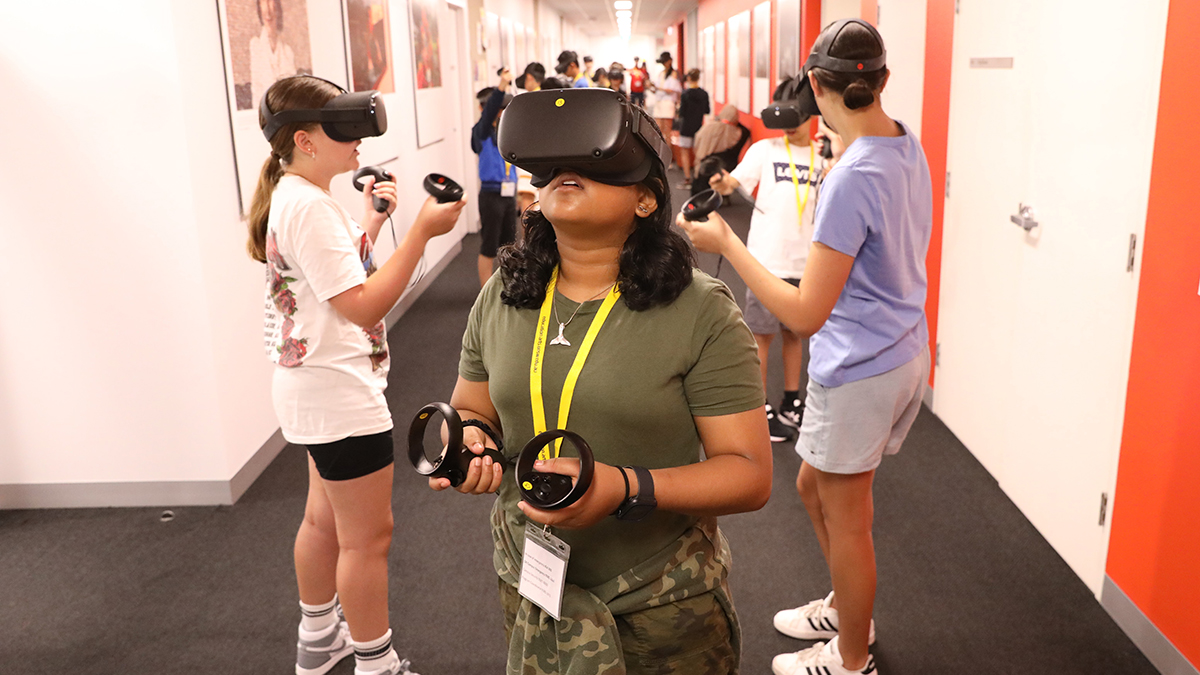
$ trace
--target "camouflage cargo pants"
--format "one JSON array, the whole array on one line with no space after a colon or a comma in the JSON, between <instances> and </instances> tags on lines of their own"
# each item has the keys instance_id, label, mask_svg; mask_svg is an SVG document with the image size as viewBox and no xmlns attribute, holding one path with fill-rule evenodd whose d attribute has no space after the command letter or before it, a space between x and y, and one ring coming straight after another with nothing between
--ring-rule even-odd
<instances>
[{"instance_id":1,"label":"camouflage cargo pants","mask_svg":"<svg viewBox=\"0 0 1200 675\"><path fill-rule=\"evenodd\" d=\"M712 591L673 603L615 616L621 646L628 675L735 675L739 670L729 619ZM505 614L505 635L510 642L522 598L514 587L498 579L501 603Z\"/></svg>"}]
</instances>

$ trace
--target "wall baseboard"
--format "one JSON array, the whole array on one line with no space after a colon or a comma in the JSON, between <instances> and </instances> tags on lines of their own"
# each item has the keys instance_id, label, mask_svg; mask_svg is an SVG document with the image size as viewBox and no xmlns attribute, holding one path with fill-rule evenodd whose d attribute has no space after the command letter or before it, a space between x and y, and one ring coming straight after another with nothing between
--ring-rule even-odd
<instances>
[{"instance_id":1,"label":"wall baseboard","mask_svg":"<svg viewBox=\"0 0 1200 675\"><path fill-rule=\"evenodd\" d=\"M1145 615L1115 583L1111 578L1106 575L1103 583L1101 595L1101 605L1162 675L1200 675L1200 669L1193 665Z\"/></svg>"},{"instance_id":2,"label":"wall baseboard","mask_svg":"<svg viewBox=\"0 0 1200 675\"><path fill-rule=\"evenodd\" d=\"M237 501L280 453L286 444L278 428L274 433L229 480L199 481L167 481L80 483L0 484L0 510L26 509L189 506L230 505ZM463 249L461 239L442 258L386 316L387 325L390 329L429 287Z\"/></svg>"}]
</instances>

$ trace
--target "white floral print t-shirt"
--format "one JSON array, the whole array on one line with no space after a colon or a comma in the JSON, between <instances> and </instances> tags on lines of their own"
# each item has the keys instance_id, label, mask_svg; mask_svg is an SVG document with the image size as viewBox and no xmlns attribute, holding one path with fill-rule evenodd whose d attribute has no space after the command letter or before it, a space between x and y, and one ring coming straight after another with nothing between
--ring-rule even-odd
<instances>
[{"instance_id":1,"label":"white floral print t-shirt","mask_svg":"<svg viewBox=\"0 0 1200 675\"><path fill-rule=\"evenodd\" d=\"M336 312L329 299L364 282L375 269L370 238L330 194L300 176L285 174L273 193L266 238L266 271L265 344L269 358L277 364L272 387L274 405L285 440L299 444L319 444L391 430L392 419L384 397L389 364L384 322L367 331Z\"/></svg>"}]
</instances>

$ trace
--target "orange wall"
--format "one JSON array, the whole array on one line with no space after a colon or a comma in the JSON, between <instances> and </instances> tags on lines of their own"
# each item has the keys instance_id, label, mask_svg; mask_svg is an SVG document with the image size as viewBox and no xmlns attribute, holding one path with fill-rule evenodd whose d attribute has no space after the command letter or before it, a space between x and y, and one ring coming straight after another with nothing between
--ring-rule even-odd
<instances>
[{"instance_id":1,"label":"orange wall","mask_svg":"<svg viewBox=\"0 0 1200 675\"><path fill-rule=\"evenodd\" d=\"M1200 63L1200 4L1192 0L1170 0L1159 108L1125 418L1107 569L1108 575L1193 665L1200 666L1200 376L1200 224L1196 219L1200 211L1200 167L1194 152L1200 145L1200 127L1197 123L1196 63Z\"/></svg>"},{"instance_id":2,"label":"orange wall","mask_svg":"<svg viewBox=\"0 0 1200 675\"><path fill-rule=\"evenodd\" d=\"M927 258L928 291L926 309L930 338L930 353L936 354L944 209L952 51L953 47L954 0L927 0L927 17L925 55L924 100L922 112L922 142L929 167L933 190L933 226ZM934 385L935 369L931 369L929 384Z\"/></svg>"}]
</instances>

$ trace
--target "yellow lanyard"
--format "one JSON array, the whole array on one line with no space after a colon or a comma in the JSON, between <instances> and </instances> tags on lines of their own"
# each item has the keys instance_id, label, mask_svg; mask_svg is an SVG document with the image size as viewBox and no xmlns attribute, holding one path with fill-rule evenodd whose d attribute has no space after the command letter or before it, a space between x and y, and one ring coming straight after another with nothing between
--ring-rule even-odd
<instances>
[{"instance_id":1,"label":"yellow lanyard","mask_svg":"<svg viewBox=\"0 0 1200 675\"><path fill-rule=\"evenodd\" d=\"M803 214L807 204L811 183L811 177L813 170L813 166L815 159L815 151L810 141L810 163L808 169L809 175L805 182L805 191L802 201L799 190L798 171L792 158L792 154L790 150L790 143L785 135L785 148L787 152L793 182L796 193L797 202L799 206L799 224L803 225Z\"/></svg>"},{"instance_id":2,"label":"yellow lanyard","mask_svg":"<svg viewBox=\"0 0 1200 675\"><path fill-rule=\"evenodd\" d=\"M557 266L547 287L545 299L540 311L530 368L530 392L535 436L547 430L542 388L543 365L558 273ZM565 380L560 400L557 429L566 429L573 393L581 371L599 332L620 295L615 284L609 291L589 328ZM539 454L539 459L551 459L550 449L546 446ZM558 457L561 445L561 438L554 443L553 457Z\"/></svg>"},{"instance_id":3,"label":"yellow lanyard","mask_svg":"<svg viewBox=\"0 0 1200 675\"><path fill-rule=\"evenodd\" d=\"M507 180L511 178L516 178L512 176L512 168L513 168L512 164L505 160L506 173L505 171L505 179Z\"/></svg>"}]
</instances>

